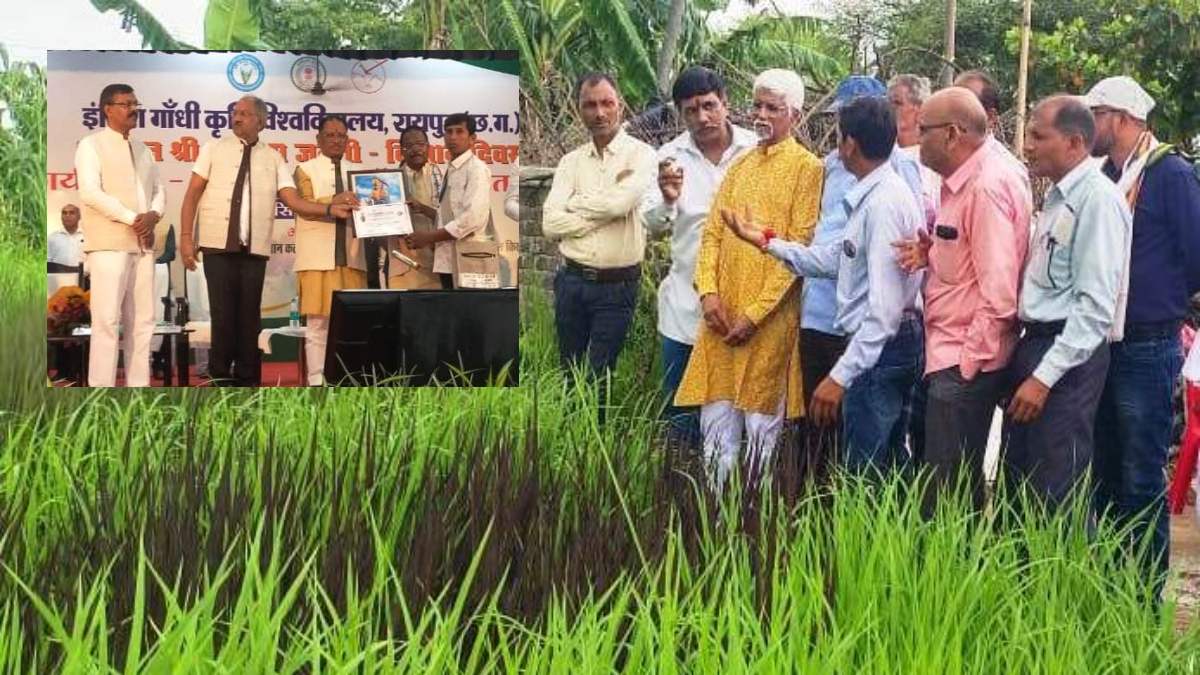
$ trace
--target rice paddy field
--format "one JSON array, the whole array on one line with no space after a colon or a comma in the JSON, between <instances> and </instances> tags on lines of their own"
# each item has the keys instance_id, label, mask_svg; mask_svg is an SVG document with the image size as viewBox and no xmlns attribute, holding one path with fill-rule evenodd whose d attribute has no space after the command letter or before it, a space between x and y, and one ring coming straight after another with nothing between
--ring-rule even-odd
<instances>
[{"instance_id":1,"label":"rice paddy field","mask_svg":"<svg viewBox=\"0 0 1200 675\"><path fill-rule=\"evenodd\" d=\"M709 495L693 458L659 442L652 295L642 293L634 335L612 382L608 423L596 423L596 392L558 368L547 298L530 289L523 308L521 387L491 389L86 391L45 386L43 244L9 220L0 241L0 643L0 673L1106 673L1200 673L1200 628L1176 628L1172 599L1159 609L1147 602L1141 574L1118 554L1123 534L1105 526L1089 537L1080 510L1050 519L1026 504L974 516L952 499L926 520L906 480L860 482L837 476L806 489L796 456L784 451L764 489ZM4 172L1 194L43 190L41 171ZM36 138L13 152L37 151Z\"/></svg>"}]
</instances>

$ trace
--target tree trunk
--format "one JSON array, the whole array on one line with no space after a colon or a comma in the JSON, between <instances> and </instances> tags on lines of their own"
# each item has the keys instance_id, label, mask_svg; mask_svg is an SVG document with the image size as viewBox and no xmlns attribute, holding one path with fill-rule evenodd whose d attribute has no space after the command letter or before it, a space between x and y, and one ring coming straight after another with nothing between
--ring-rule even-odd
<instances>
[{"instance_id":1,"label":"tree trunk","mask_svg":"<svg viewBox=\"0 0 1200 675\"><path fill-rule=\"evenodd\" d=\"M1032 0L1023 0L1023 10L1020 45L1018 83L1016 97L1016 127L1012 144L1015 154L1020 158L1023 154L1023 147L1027 102L1028 74L1028 67L1031 31L1031 20Z\"/></svg>"},{"instance_id":2,"label":"tree trunk","mask_svg":"<svg viewBox=\"0 0 1200 675\"><path fill-rule=\"evenodd\" d=\"M428 0L427 7L426 34L426 48L431 50L444 49L448 42L448 34L445 22L446 0Z\"/></svg>"},{"instance_id":3,"label":"tree trunk","mask_svg":"<svg viewBox=\"0 0 1200 675\"><path fill-rule=\"evenodd\" d=\"M683 17L686 5L684 0L672 0L671 6L662 47L659 53L657 68L657 89L663 101L668 101L672 82L672 68L683 24Z\"/></svg>"},{"instance_id":4,"label":"tree trunk","mask_svg":"<svg viewBox=\"0 0 1200 675\"><path fill-rule=\"evenodd\" d=\"M941 86L951 86L954 76L954 68L951 64L955 61L955 41L957 0L946 0L946 17L944 47L944 58L946 63L943 67L941 78Z\"/></svg>"}]
</instances>

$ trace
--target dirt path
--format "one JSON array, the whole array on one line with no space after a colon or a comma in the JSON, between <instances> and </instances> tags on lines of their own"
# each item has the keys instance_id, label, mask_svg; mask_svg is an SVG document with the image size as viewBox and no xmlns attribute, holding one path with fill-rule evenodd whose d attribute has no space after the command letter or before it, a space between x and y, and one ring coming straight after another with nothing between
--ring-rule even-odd
<instances>
[{"instance_id":1,"label":"dirt path","mask_svg":"<svg viewBox=\"0 0 1200 675\"><path fill-rule=\"evenodd\" d=\"M1173 572L1179 572L1173 588L1178 595L1177 624L1181 629L1195 622L1200 616L1200 526L1197 522L1194 508L1190 504L1182 515L1171 518L1171 567Z\"/></svg>"}]
</instances>

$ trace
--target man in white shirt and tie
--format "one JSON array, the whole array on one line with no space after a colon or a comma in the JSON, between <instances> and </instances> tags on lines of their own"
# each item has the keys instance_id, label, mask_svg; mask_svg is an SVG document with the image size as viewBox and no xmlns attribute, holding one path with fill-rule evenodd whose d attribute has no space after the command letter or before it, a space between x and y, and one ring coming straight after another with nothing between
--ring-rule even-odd
<instances>
[{"instance_id":1,"label":"man in white shirt and tie","mask_svg":"<svg viewBox=\"0 0 1200 675\"><path fill-rule=\"evenodd\" d=\"M126 386L148 386L150 382L150 343L155 323L154 275L155 245L163 242L155 233L165 207L165 190L149 148L130 138L130 131L139 124L139 104L133 90L128 84L110 84L102 90L99 105L107 126L79 141L74 161L83 205L81 220L91 279L91 312L92 318L88 380L89 386L110 387L116 384L118 353L118 325L123 333Z\"/></svg>"}]
</instances>

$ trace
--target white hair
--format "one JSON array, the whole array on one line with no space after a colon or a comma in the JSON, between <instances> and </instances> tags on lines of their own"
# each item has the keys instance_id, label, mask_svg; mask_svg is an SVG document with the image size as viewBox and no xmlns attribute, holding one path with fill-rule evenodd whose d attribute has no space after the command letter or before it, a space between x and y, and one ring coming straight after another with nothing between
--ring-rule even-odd
<instances>
[{"instance_id":1,"label":"white hair","mask_svg":"<svg viewBox=\"0 0 1200 675\"><path fill-rule=\"evenodd\" d=\"M906 91L908 101L915 105L922 105L932 94L932 86L929 78L914 74L899 74L892 77L887 85L889 92L897 87L903 87Z\"/></svg>"},{"instance_id":2,"label":"white hair","mask_svg":"<svg viewBox=\"0 0 1200 675\"><path fill-rule=\"evenodd\" d=\"M268 120L269 111L264 101L260 98L256 96L247 94L239 99L239 101L246 100L251 102L254 108L255 112L261 123L265 126Z\"/></svg>"},{"instance_id":3,"label":"white hair","mask_svg":"<svg viewBox=\"0 0 1200 675\"><path fill-rule=\"evenodd\" d=\"M804 102L805 90L803 79L794 71L783 69L769 69L759 74L755 79L753 85L754 90L762 89L783 97L786 104L798 114L802 112Z\"/></svg>"}]
</instances>

